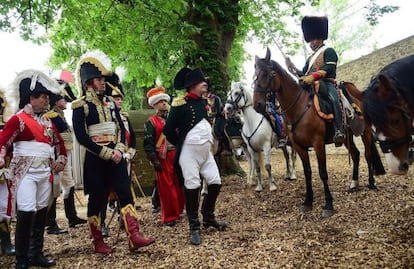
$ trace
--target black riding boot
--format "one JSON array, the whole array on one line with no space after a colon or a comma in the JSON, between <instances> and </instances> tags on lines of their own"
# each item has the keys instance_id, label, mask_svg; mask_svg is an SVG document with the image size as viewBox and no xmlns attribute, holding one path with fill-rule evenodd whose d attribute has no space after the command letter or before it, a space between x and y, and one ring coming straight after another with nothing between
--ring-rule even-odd
<instances>
[{"instance_id":1,"label":"black riding boot","mask_svg":"<svg viewBox=\"0 0 414 269\"><path fill-rule=\"evenodd\" d=\"M157 185L155 185L153 189L151 199L152 197L152 210L151 208L152 213L158 213L160 210L160 200Z\"/></svg>"},{"instance_id":2,"label":"black riding boot","mask_svg":"<svg viewBox=\"0 0 414 269\"><path fill-rule=\"evenodd\" d=\"M83 224L87 223L87 220L78 217L77 214L75 206L74 191L75 191L74 187L71 187L68 197L64 200L64 207L66 218L68 219L69 225L72 228L79 224Z\"/></svg>"},{"instance_id":3,"label":"black riding boot","mask_svg":"<svg viewBox=\"0 0 414 269\"><path fill-rule=\"evenodd\" d=\"M191 244L196 245L200 245L201 243L200 232L200 224L198 216L200 190L198 189L186 189L184 190L185 194L185 197L187 217L189 222L190 236L190 240Z\"/></svg>"},{"instance_id":4,"label":"black riding boot","mask_svg":"<svg viewBox=\"0 0 414 269\"><path fill-rule=\"evenodd\" d=\"M46 258L43 253L44 237L44 231L46 222L47 208L46 207L36 212L32 228L30 241L29 252L29 266L50 267L56 265L55 260Z\"/></svg>"},{"instance_id":5,"label":"black riding boot","mask_svg":"<svg viewBox=\"0 0 414 269\"><path fill-rule=\"evenodd\" d=\"M345 136L342 121L342 113L338 103L331 94L330 92L329 94L329 98L332 104L333 111L334 117L335 134L333 140L333 142L337 145L335 146L339 146L345 142Z\"/></svg>"},{"instance_id":6,"label":"black riding boot","mask_svg":"<svg viewBox=\"0 0 414 269\"><path fill-rule=\"evenodd\" d=\"M4 221L0 222L0 233L1 247L2 253L6 255L11 256L15 255L15 248L11 242L10 233L10 223L6 220L2 220Z\"/></svg>"},{"instance_id":7,"label":"black riding boot","mask_svg":"<svg viewBox=\"0 0 414 269\"><path fill-rule=\"evenodd\" d=\"M47 228L47 233L49 234L53 234L57 235L67 233L69 232L65 230L60 228L57 224L56 221L56 206L57 198L54 198L53 202L52 203L47 210L47 220L46 224Z\"/></svg>"},{"instance_id":8,"label":"black riding boot","mask_svg":"<svg viewBox=\"0 0 414 269\"><path fill-rule=\"evenodd\" d=\"M227 225L226 223L217 221L214 214L216 202L218 196L220 192L221 185L215 184L213 184L208 186L208 192L203 201L202 208L203 221L203 225L205 228L212 227L216 228L217 230L222 231L226 229Z\"/></svg>"},{"instance_id":9,"label":"black riding boot","mask_svg":"<svg viewBox=\"0 0 414 269\"><path fill-rule=\"evenodd\" d=\"M29 250L29 246L28 242L30 241L30 235L34 217L35 212L29 212L17 211L17 220L15 234L16 259L15 268L18 269L25 269L29 267L28 254Z\"/></svg>"}]
</instances>

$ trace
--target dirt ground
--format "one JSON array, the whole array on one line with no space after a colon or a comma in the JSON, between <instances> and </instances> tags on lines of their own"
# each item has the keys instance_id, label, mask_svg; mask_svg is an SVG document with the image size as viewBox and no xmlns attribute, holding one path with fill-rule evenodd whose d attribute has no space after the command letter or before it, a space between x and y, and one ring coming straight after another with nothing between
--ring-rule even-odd
<instances>
[{"instance_id":1,"label":"dirt ground","mask_svg":"<svg viewBox=\"0 0 414 269\"><path fill-rule=\"evenodd\" d=\"M129 253L125 232L121 231L117 242L117 223L113 220L110 225L110 236L107 243L115 248L115 252L108 256L94 254L90 241L86 224L70 229L63 213L63 204L58 204L58 222L62 228L68 228L70 233L58 236L45 234L45 254L58 260L56 268L108 268L112 269L121 268L414 268L414 195L413 166L407 176L384 175L376 178L379 191L367 190L367 165L361 156L361 190L357 192L348 192L352 168L348 163L348 156L343 154L328 155L328 167L330 187L334 198L335 214L328 219L321 219L321 211L324 201L322 185L318 177L314 154L311 153L313 165L313 182L315 199L313 210L305 214L299 212L299 207L303 201L305 189L301 161L297 160L298 179L294 181L284 180L285 170L281 153L275 151L273 157L273 174L277 180L278 191L270 192L267 185L263 193L256 193L253 187L246 187L246 178L231 176L223 178L223 186L217 207L217 217L229 223L230 228L223 232L211 230L202 230L202 243L199 247L190 245L188 239L188 225L184 214L180 222L173 228L161 225L159 214L152 214L150 197L140 198L141 231L146 236L155 238L157 243L133 253ZM82 192L78 191L82 206L78 201L77 208L81 218L86 216L86 200ZM0 268L14 268L14 257L0 256ZM247 164L244 160L242 167L247 170Z\"/></svg>"}]
</instances>

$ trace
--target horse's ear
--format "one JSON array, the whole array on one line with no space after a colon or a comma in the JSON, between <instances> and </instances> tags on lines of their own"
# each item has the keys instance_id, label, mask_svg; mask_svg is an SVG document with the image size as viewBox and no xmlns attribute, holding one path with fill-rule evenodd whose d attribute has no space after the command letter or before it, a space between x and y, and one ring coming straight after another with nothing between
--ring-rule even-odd
<instances>
[{"instance_id":1,"label":"horse's ear","mask_svg":"<svg viewBox=\"0 0 414 269\"><path fill-rule=\"evenodd\" d=\"M267 47L265 59L263 59L267 62L270 62L271 56L271 52L269 48Z\"/></svg>"},{"instance_id":2,"label":"horse's ear","mask_svg":"<svg viewBox=\"0 0 414 269\"><path fill-rule=\"evenodd\" d=\"M388 77L382 74L379 74L378 77L379 84L377 94L378 92L378 97L381 99L385 99L390 96L393 92L392 86L390 81L389 81Z\"/></svg>"}]
</instances>

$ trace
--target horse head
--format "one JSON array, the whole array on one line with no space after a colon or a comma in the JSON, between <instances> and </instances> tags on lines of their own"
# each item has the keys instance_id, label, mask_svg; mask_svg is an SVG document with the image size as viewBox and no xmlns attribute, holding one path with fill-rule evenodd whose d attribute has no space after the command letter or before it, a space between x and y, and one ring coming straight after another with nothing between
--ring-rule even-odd
<instances>
[{"instance_id":1,"label":"horse head","mask_svg":"<svg viewBox=\"0 0 414 269\"><path fill-rule=\"evenodd\" d=\"M371 125L380 144L381 149L385 156L390 172L396 174L403 174L407 173L410 162L409 157L409 151L411 140L412 119L409 106L400 93L397 85L394 80L390 79L386 73L381 73L373 78L364 93L363 111L366 122Z\"/></svg>"}]
</instances>

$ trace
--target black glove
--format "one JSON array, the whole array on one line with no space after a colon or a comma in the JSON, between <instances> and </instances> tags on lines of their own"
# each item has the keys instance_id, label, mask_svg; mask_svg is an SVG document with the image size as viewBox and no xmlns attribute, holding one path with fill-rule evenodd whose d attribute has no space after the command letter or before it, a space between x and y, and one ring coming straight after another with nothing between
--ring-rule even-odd
<instances>
[{"instance_id":1,"label":"black glove","mask_svg":"<svg viewBox=\"0 0 414 269\"><path fill-rule=\"evenodd\" d=\"M159 172L163 170L162 166L157 157L155 152L150 152L152 153L147 153L147 158L151 163L153 167L155 170L155 171Z\"/></svg>"}]
</instances>

